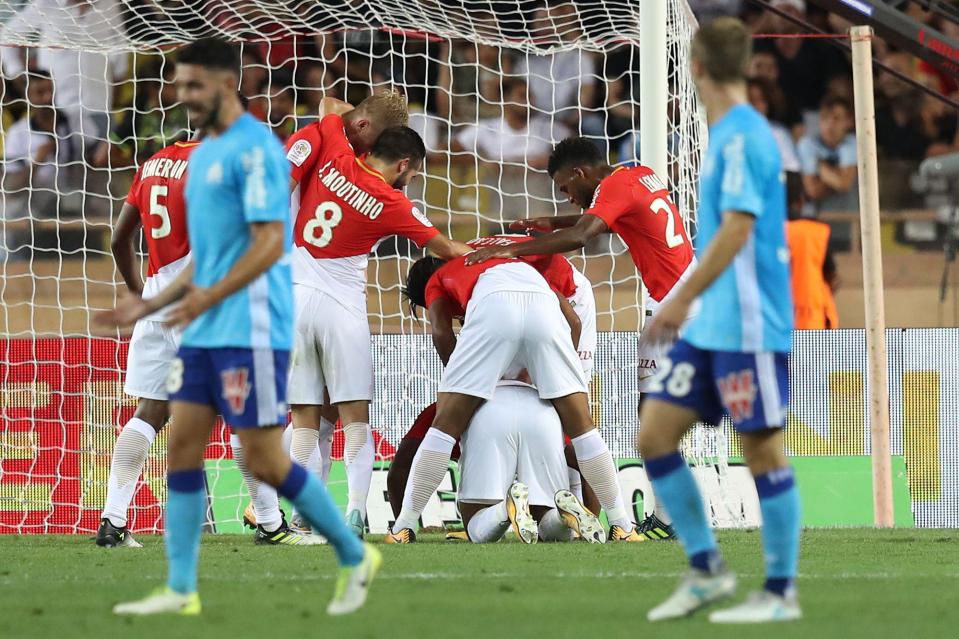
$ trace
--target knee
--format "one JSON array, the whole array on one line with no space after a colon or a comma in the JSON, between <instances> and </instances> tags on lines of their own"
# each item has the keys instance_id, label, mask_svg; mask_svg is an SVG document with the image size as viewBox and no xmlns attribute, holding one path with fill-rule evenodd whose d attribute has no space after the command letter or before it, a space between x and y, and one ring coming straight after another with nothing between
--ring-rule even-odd
<instances>
[{"instance_id":1,"label":"knee","mask_svg":"<svg viewBox=\"0 0 959 639\"><path fill-rule=\"evenodd\" d=\"M285 478L283 471L263 455L259 455L252 451L248 451L246 456L248 468L255 478L272 486L279 486Z\"/></svg>"},{"instance_id":2,"label":"knee","mask_svg":"<svg viewBox=\"0 0 959 639\"><path fill-rule=\"evenodd\" d=\"M668 454L676 449L678 444L670 441L660 432L653 428L641 428L637 440L637 447L643 459L653 459Z\"/></svg>"},{"instance_id":3,"label":"knee","mask_svg":"<svg viewBox=\"0 0 959 639\"><path fill-rule=\"evenodd\" d=\"M159 432L164 426L168 420L169 416L168 402L163 401L143 399L139 401L135 415L139 419L150 425L155 431Z\"/></svg>"}]
</instances>

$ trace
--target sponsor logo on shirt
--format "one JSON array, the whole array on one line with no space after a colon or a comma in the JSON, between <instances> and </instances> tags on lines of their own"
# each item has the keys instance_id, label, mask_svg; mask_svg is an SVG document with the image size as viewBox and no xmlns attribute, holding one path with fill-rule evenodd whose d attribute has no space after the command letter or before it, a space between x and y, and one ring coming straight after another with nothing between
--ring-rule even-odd
<instances>
[{"instance_id":1,"label":"sponsor logo on shirt","mask_svg":"<svg viewBox=\"0 0 959 639\"><path fill-rule=\"evenodd\" d=\"M413 217L427 227L433 227L433 225L426 215L417 207L413 206L411 213Z\"/></svg>"},{"instance_id":2,"label":"sponsor logo on shirt","mask_svg":"<svg viewBox=\"0 0 959 639\"><path fill-rule=\"evenodd\" d=\"M308 140L302 139L294 143L287 153L287 159L293 164L299 167L303 164L312 152L312 147Z\"/></svg>"}]
</instances>

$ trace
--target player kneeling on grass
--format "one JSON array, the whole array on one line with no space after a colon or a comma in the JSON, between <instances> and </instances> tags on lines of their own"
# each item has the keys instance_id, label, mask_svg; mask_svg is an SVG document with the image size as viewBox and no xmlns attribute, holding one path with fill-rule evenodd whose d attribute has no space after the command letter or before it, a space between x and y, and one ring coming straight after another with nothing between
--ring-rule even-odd
<instances>
[{"instance_id":1,"label":"player kneeling on grass","mask_svg":"<svg viewBox=\"0 0 959 639\"><path fill-rule=\"evenodd\" d=\"M583 478L592 486L613 527L631 531L633 527L621 496L616 469L608 448L593 424L587 401L586 384L574 346L578 342L579 320L563 293L556 292L530 263L514 259L496 259L469 267L461 257L446 263L434 258L423 258L413 265L408 276L406 292L412 303L428 309L434 345L445 367L438 394L436 418L414 460L400 515L386 539L387 543L411 543L419 517L444 476L455 441L463 435L480 404L492 396L498 382L513 365L526 368L541 398L551 401L558 412L565 433L571 437ZM463 318L463 326L458 339L453 332L453 318Z\"/></svg>"},{"instance_id":2,"label":"player kneeling on grass","mask_svg":"<svg viewBox=\"0 0 959 639\"><path fill-rule=\"evenodd\" d=\"M523 543L571 540L574 532L592 543L603 543L606 534L599 520L570 492L563 443L562 428L555 410L549 403L540 399L533 387L521 381L505 380L499 383L491 399L479 408L451 457L459 462L460 478L457 503L469 540L475 543L498 542L511 526ZM399 515L412 461L435 414L434 404L423 411L402 441L390 466L387 482L388 493L395 517Z\"/></svg>"},{"instance_id":3,"label":"player kneeling on grass","mask_svg":"<svg viewBox=\"0 0 959 639\"><path fill-rule=\"evenodd\" d=\"M282 447L282 424L286 421L286 372L293 331L288 198L289 167L280 144L266 126L244 111L238 93L240 58L237 48L222 39L201 39L179 50L177 66L178 94L193 123L207 131L207 138L194 150L186 186L187 224L194 260L171 285L151 299L127 298L116 309L97 315L98 324L124 327L180 299L167 320L171 326L186 327L168 381L173 416L168 451L168 498L165 522L165 539L169 571L167 584L142 600L115 605L115 614L144 615L171 613L191 615L200 613L197 579L202 522L207 505L202 457L218 412L243 442L247 463L257 478L275 487L334 546L342 569L327 613L344 614L361 608L380 562L380 554L354 536L319 480L291 461Z\"/></svg>"}]
</instances>

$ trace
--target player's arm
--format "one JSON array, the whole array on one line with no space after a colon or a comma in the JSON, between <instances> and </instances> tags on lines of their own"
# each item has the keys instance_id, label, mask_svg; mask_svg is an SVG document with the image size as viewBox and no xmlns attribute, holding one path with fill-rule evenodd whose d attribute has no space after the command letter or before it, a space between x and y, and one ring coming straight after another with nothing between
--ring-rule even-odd
<instances>
[{"instance_id":1,"label":"player's arm","mask_svg":"<svg viewBox=\"0 0 959 639\"><path fill-rule=\"evenodd\" d=\"M557 291L556 295L559 302L562 313L570 327L572 341L574 349L577 349L582 331L582 324L581 320L570 303L567 298Z\"/></svg>"},{"instance_id":2,"label":"player's arm","mask_svg":"<svg viewBox=\"0 0 959 639\"><path fill-rule=\"evenodd\" d=\"M183 269L175 280L154 297L146 299L141 298L139 294L128 295L120 299L114 309L100 312L95 315L93 319L95 324L102 327L117 328L127 328L140 319L165 307L182 298L191 287L194 269L193 262L189 262Z\"/></svg>"},{"instance_id":3,"label":"player's arm","mask_svg":"<svg viewBox=\"0 0 959 639\"><path fill-rule=\"evenodd\" d=\"M207 288L194 287L171 312L167 324L171 326L185 326L205 311L246 286L266 271L284 255L285 228L283 221L262 221L250 223L251 242L248 249L232 267L222 279Z\"/></svg>"},{"instance_id":4,"label":"player's arm","mask_svg":"<svg viewBox=\"0 0 959 639\"><path fill-rule=\"evenodd\" d=\"M334 98L328 97L324 97L321 101L319 109L319 118L322 119L330 114L344 115L346 113L353 110L354 106L344 101Z\"/></svg>"},{"instance_id":5,"label":"player's arm","mask_svg":"<svg viewBox=\"0 0 959 639\"><path fill-rule=\"evenodd\" d=\"M602 219L594 215L581 215L574 226L547 234L527 242L516 243L499 247L488 247L480 249L467 256L467 264L473 264L480 263L493 258L512 258L531 255L558 254L581 249L593 238L600 234L608 231L609 227Z\"/></svg>"},{"instance_id":6,"label":"player's arm","mask_svg":"<svg viewBox=\"0 0 959 639\"><path fill-rule=\"evenodd\" d=\"M431 329L433 344L444 366L447 364L456 345L456 339L453 329L453 322L454 316L451 302L444 297L440 297L430 304L428 311Z\"/></svg>"},{"instance_id":7,"label":"player's arm","mask_svg":"<svg viewBox=\"0 0 959 639\"><path fill-rule=\"evenodd\" d=\"M466 244L455 240L452 240L441 234L435 236L425 244L425 248L441 259L448 260L465 255L473 251L473 248Z\"/></svg>"},{"instance_id":8,"label":"player's arm","mask_svg":"<svg viewBox=\"0 0 959 639\"><path fill-rule=\"evenodd\" d=\"M525 231L529 230L543 232L548 232L571 227L575 225L583 216L579 214L574 215L537 217L514 221L509 225L509 229L513 231Z\"/></svg>"},{"instance_id":9,"label":"player's arm","mask_svg":"<svg viewBox=\"0 0 959 639\"><path fill-rule=\"evenodd\" d=\"M143 282L140 270L136 264L135 245L136 234L141 224L141 220L138 209L129 202L125 202L122 208L111 238L111 251L118 269L129 291L135 295L142 295Z\"/></svg>"}]
</instances>

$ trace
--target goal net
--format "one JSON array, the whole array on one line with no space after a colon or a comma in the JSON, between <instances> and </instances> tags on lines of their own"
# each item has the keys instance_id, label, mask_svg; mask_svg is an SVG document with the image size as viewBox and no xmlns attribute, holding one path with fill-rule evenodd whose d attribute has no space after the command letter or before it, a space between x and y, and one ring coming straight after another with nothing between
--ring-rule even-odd
<instances>
[{"instance_id":1,"label":"goal net","mask_svg":"<svg viewBox=\"0 0 959 639\"><path fill-rule=\"evenodd\" d=\"M176 47L201 36L217 35L239 42L244 56L240 90L253 114L267 122L282 139L314 119L321 98L329 95L355 103L374 91L396 88L408 97L411 126L422 134L429 152L423 176L407 191L439 228L460 241L502 231L512 219L577 212L554 190L544 165L552 145L572 133L589 137L618 164L640 161L640 10L637 0L587 0L552 2L347 0L97 1L75 3L29 0L0 6L0 38L5 88L1 112L4 134L0 227L0 401L0 532L86 532L94 529L105 497L110 457L118 429L131 415L136 402L122 394L126 341L93 336L91 312L112 306L123 287L110 252L111 230L136 167L161 147L187 135L188 123L172 85ZM641 517L648 486L635 458L637 386L636 331L641 321L643 287L623 244L612 235L594 243L573 260L594 284L600 340L591 395L596 419L623 468L624 491ZM371 416L380 459L385 462L420 410L433 400L441 368L426 337L429 325L411 315L401 298L400 287L411 261L422 254L403 239L388 239L377 248L369 263L369 314L374 336L376 387ZM666 181L688 227L692 221L705 131L689 72L687 48L697 24L684 0L669 0L665 21L668 101L658 124L667 141ZM207 453L210 527L220 531L238 531L246 497L222 427L217 429ZM716 498L710 500L716 524L742 523L745 506L722 497L728 448L724 429L694 432L686 447ZM129 518L134 530L157 531L165 495L165 438L156 441ZM391 516L383 498L385 473L378 469L371 492L370 526L382 532ZM441 491L423 520L429 525L457 519L451 502ZM343 468L335 467L330 482L335 494L345 498ZM453 472L443 488L455 490ZM337 435L334 456L343 450Z\"/></svg>"}]
</instances>

